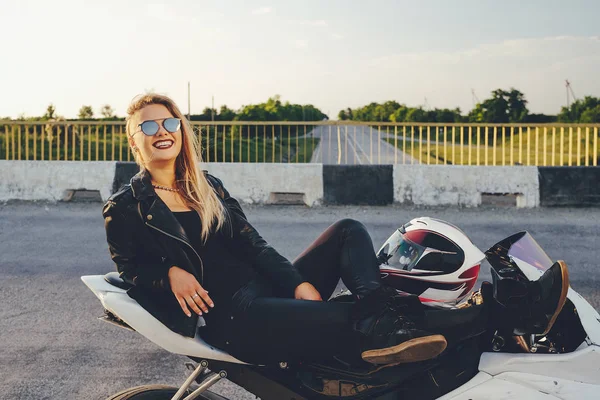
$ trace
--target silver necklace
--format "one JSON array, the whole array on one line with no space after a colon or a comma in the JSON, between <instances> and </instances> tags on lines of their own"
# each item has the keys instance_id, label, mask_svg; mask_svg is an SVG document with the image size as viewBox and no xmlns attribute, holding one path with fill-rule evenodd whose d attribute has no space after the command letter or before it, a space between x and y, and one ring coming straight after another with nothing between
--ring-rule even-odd
<instances>
[{"instance_id":1,"label":"silver necklace","mask_svg":"<svg viewBox=\"0 0 600 400\"><path fill-rule=\"evenodd\" d=\"M159 189L165 190L167 191L178 192L179 190L180 189L174 188L170 188L165 186L154 184L152 184L153 187Z\"/></svg>"}]
</instances>

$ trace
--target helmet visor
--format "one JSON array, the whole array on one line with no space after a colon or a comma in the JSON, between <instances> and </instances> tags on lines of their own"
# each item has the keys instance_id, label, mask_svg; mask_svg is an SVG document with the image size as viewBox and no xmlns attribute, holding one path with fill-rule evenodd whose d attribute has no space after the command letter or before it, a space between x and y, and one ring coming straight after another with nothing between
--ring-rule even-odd
<instances>
[{"instance_id":1,"label":"helmet visor","mask_svg":"<svg viewBox=\"0 0 600 400\"><path fill-rule=\"evenodd\" d=\"M426 252L427 248L413 242L404 236L401 232L397 230L390 237L382 247L379 252L378 259L383 263L394 269L409 271L411 271L425 252Z\"/></svg>"}]
</instances>

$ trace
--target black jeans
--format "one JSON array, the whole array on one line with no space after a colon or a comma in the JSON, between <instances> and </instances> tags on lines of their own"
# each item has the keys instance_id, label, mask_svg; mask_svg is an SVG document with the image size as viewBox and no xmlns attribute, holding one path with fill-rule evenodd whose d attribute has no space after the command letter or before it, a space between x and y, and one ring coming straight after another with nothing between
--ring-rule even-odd
<instances>
[{"instance_id":1,"label":"black jeans","mask_svg":"<svg viewBox=\"0 0 600 400\"><path fill-rule=\"evenodd\" d=\"M357 299L381 286L378 263L371 238L363 223L350 219L343 219L333 224L320 235L293 263L307 281L317 289L323 298L323 302L274 297L268 285L262 281L253 281L240 290L234 297L234 313L225 332L221 332L224 349L244 361L256 363L267 363L283 361L316 361L326 359L338 354L350 352L358 354L360 337L351 327L352 302L327 302L341 279Z\"/></svg>"}]
</instances>

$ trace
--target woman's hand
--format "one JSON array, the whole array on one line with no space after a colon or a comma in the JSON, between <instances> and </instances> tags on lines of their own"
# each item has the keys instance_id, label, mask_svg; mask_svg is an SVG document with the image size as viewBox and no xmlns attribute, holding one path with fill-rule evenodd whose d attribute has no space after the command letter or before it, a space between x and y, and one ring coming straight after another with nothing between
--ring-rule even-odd
<instances>
[{"instance_id":1,"label":"woman's hand","mask_svg":"<svg viewBox=\"0 0 600 400\"><path fill-rule=\"evenodd\" d=\"M295 292L295 298L298 299L318 301L323 301L320 294L313 285L308 282L304 282L296 287Z\"/></svg>"},{"instance_id":2,"label":"woman's hand","mask_svg":"<svg viewBox=\"0 0 600 400\"><path fill-rule=\"evenodd\" d=\"M209 310L207 306L214 307L212 299L208 296L208 292L200 285L194 276L183 269L173 265L169 270L168 275L171 287L171 288L181 307L185 314L189 317L191 316L189 309L190 308L199 315L202 315L202 310L207 314Z\"/></svg>"}]
</instances>

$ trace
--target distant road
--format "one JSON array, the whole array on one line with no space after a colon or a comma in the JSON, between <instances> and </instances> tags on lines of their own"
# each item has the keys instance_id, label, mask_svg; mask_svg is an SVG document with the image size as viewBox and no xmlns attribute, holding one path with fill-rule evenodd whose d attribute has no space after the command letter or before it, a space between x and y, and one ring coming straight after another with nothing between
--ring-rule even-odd
<instances>
[{"instance_id":1,"label":"distant road","mask_svg":"<svg viewBox=\"0 0 600 400\"><path fill-rule=\"evenodd\" d=\"M383 130L379 131L368 126L340 125L338 126L318 126L308 134L320 139L319 144L313 154L311 162L326 164L372 164L419 163L417 160L383 140L387 137L393 138L393 135L389 135Z\"/></svg>"}]
</instances>

